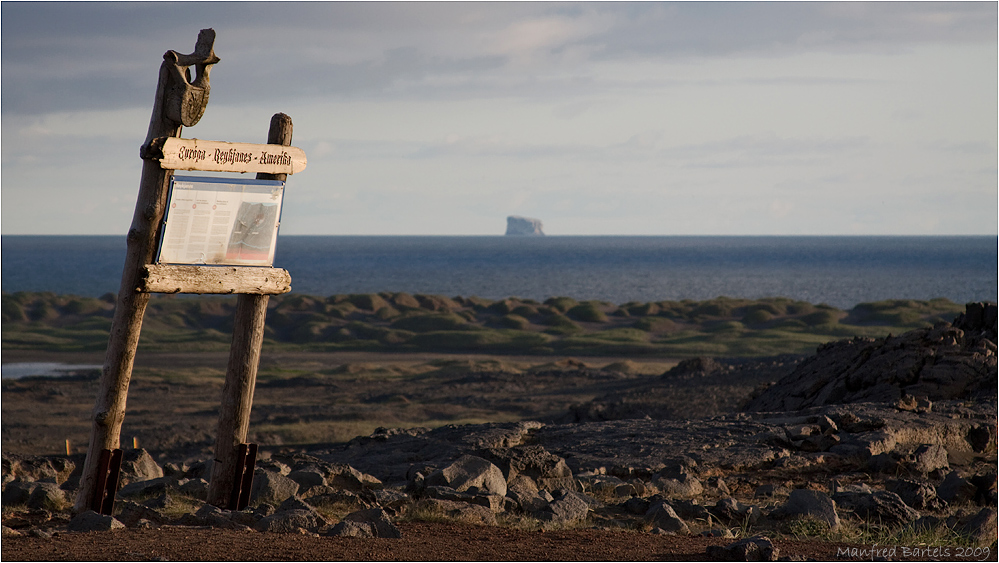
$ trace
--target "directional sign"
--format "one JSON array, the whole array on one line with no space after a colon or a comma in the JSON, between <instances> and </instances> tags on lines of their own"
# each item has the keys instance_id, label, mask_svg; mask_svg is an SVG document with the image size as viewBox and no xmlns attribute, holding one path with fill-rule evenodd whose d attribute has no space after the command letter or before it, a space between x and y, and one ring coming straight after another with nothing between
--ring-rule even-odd
<instances>
[{"instance_id":1,"label":"directional sign","mask_svg":"<svg viewBox=\"0 0 999 563\"><path fill-rule=\"evenodd\" d=\"M165 169L246 173L293 174L303 170L307 163L304 151L296 147L277 145L238 143L169 137L165 139L162 149L161 167Z\"/></svg>"}]
</instances>

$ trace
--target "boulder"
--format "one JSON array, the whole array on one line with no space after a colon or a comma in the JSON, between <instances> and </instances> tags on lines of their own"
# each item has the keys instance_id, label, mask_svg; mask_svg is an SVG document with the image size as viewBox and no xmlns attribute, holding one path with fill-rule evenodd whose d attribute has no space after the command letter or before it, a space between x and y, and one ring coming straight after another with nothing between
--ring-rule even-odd
<instances>
[{"instance_id":1,"label":"boulder","mask_svg":"<svg viewBox=\"0 0 999 563\"><path fill-rule=\"evenodd\" d=\"M852 510L855 514L871 524L879 524L891 527L897 527L914 521L919 518L919 513L908 505L895 493L881 490L870 493L860 493L844 492L834 494L832 498L841 508Z\"/></svg>"},{"instance_id":2,"label":"boulder","mask_svg":"<svg viewBox=\"0 0 999 563\"><path fill-rule=\"evenodd\" d=\"M493 494L478 494L466 492L459 492L449 487L437 486L429 486L424 489L423 493L426 497L459 502L465 502L486 507L492 511L497 513L504 511L504 497Z\"/></svg>"},{"instance_id":3,"label":"boulder","mask_svg":"<svg viewBox=\"0 0 999 563\"><path fill-rule=\"evenodd\" d=\"M586 500L578 493L571 491L564 491L559 495L554 497L548 505L533 514L537 519L545 523L558 526L564 526L576 524L585 520L589 512L589 506Z\"/></svg>"},{"instance_id":4,"label":"boulder","mask_svg":"<svg viewBox=\"0 0 999 563\"><path fill-rule=\"evenodd\" d=\"M548 501L540 496L538 488L533 480L529 477L520 473L508 482L507 497L515 501L522 511L529 513L541 510L548 505Z\"/></svg>"},{"instance_id":5,"label":"boulder","mask_svg":"<svg viewBox=\"0 0 999 563\"><path fill-rule=\"evenodd\" d=\"M778 518L799 518L808 517L827 524L832 531L839 529L840 521L836 509L836 502L827 495L818 491L803 489L794 489L790 494L785 504L771 512L770 516Z\"/></svg>"},{"instance_id":6,"label":"boulder","mask_svg":"<svg viewBox=\"0 0 999 563\"><path fill-rule=\"evenodd\" d=\"M387 513L381 509L367 509L353 512L344 517L343 520L369 524L373 529L375 533L375 537L382 538L402 538L401 531L396 527Z\"/></svg>"},{"instance_id":7,"label":"boulder","mask_svg":"<svg viewBox=\"0 0 999 563\"><path fill-rule=\"evenodd\" d=\"M104 531L124 529L126 525L111 516L99 514L91 510L88 510L76 515L69 523L68 528L70 531L79 532Z\"/></svg>"},{"instance_id":8,"label":"boulder","mask_svg":"<svg viewBox=\"0 0 999 563\"><path fill-rule=\"evenodd\" d=\"M777 561L779 556L779 550L770 539L764 536L755 536L723 546L707 546L705 552L712 560L719 561Z\"/></svg>"},{"instance_id":9,"label":"boulder","mask_svg":"<svg viewBox=\"0 0 999 563\"><path fill-rule=\"evenodd\" d=\"M40 482L45 481L60 484L65 482L73 472L76 466L71 460L60 457L30 457L18 459L4 455L3 466L4 484L13 480Z\"/></svg>"},{"instance_id":10,"label":"boulder","mask_svg":"<svg viewBox=\"0 0 999 563\"><path fill-rule=\"evenodd\" d=\"M401 511L408 507L413 502L411 497L404 492L392 489L375 489L372 493L378 506L390 512Z\"/></svg>"},{"instance_id":11,"label":"boulder","mask_svg":"<svg viewBox=\"0 0 999 563\"><path fill-rule=\"evenodd\" d=\"M960 532L971 540L975 546L986 547L995 543L997 536L997 511L995 507L985 507L973 517L961 525Z\"/></svg>"},{"instance_id":12,"label":"boulder","mask_svg":"<svg viewBox=\"0 0 999 563\"><path fill-rule=\"evenodd\" d=\"M949 468L948 455L947 449L940 445L933 444L919 446L907 461L907 466L915 473L925 475L938 471L942 471Z\"/></svg>"},{"instance_id":13,"label":"boulder","mask_svg":"<svg viewBox=\"0 0 999 563\"><path fill-rule=\"evenodd\" d=\"M41 482L43 483L36 483L27 502L27 507L31 509L41 509L49 511L59 511L63 509L67 503L65 493L57 484L53 483Z\"/></svg>"},{"instance_id":14,"label":"boulder","mask_svg":"<svg viewBox=\"0 0 999 563\"><path fill-rule=\"evenodd\" d=\"M206 480L199 478L187 480L179 484L178 490L183 494L203 501L207 499L207 495L209 484Z\"/></svg>"},{"instance_id":15,"label":"boulder","mask_svg":"<svg viewBox=\"0 0 999 563\"><path fill-rule=\"evenodd\" d=\"M244 530L251 529L245 524L237 521L232 518L233 512L221 509L211 504L204 504L193 514L189 513L182 516L176 523L180 525L199 526L209 526L217 528L233 530Z\"/></svg>"},{"instance_id":16,"label":"boulder","mask_svg":"<svg viewBox=\"0 0 999 563\"><path fill-rule=\"evenodd\" d=\"M651 484L657 487L663 495L669 498L692 498L698 496L703 493L703 486L697 478L685 472L672 476L663 476L652 479Z\"/></svg>"},{"instance_id":17,"label":"boulder","mask_svg":"<svg viewBox=\"0 0 999 563\"><path fill-rule=\"evenodd\" d=\"M253 526L254 530L265 532L290 533L300 533L299 530L306 530L313 533L318 532L321 527L327 525L326 521L314 510L294 509L280 511L263 518Z\"/></svg>"},{"instance_id":18,"label":"boulder","mask_svg":"<svg viewBox=\"0 0 999 563\"><path fill-rule=\"evenodd\" d=\"M166 493L168 489L176 487L179 482L172 477L162 477L146 480L133 481L120 487L117 492L117 495L122 498L146 498L159 495Z\"/></svg>"},{"instance_id":19,"label":"boulder","mask_svg":"<svg viewBox=\"0 0 999 563\"><path fill-rule=\"evenodd\" d=\"M579 486L576 482L570 469L563 458L548 451L540 445L528 445L509 448L491 448L482 452L482 457L495 464L502 472L508 483L520 474L530 477L535 483L539 489L551 491L560 489L580 491Z\"/></svg>"},{"instance_id":20,"label":"boulder","mask_svg":"<svg viewBox=\"0 0 999 563\"><path fill-rule=\"evenodd\" d=\"M22 505L26 505L34 489L38 483L21 481L13 481L5 486L2 493L2 503L4 507Z\"/></svg>"},{"instance_id":21,"label":"boulder","mask_svg":"<svg viewBox=\"0 0 999 563\"><path fill-rule=\"evenodd\" d=\"M480 457L469 455L464 455L446 468L434 472L427 476L425 482L427 486L444 486L452 488L460 492L465 491L472 487L476 487L489 493L505 496L507 489L506 480L497 466Z\"/></svg>"},{"instance_id":22,"label":"boulder","mask_svg":"<svg viewBox=\"0 0 999 563\"><path fill-rule=\"evenodd\" d=\"M147 481L164 477L163 470L146 450L141 449L130 449L122 451L122 458L119 482L119 486L123 486L133 482Z\"/></svg>"},{"instance_id":23,"label":"boulder","mask_svg":"<svg viewBox=\"0 0 999 563\"><path fill-rule=\"evenodd\" d=\"M495 526L498 522L494 513L486 507L461 502L429 498L424 498L417 503L415 509L438 514L449 519L466 523Z\"/></svg>"},{"instance_id":24,"label":"boulder","mask_svg":"<svg viewBox=\"0 0 999 563\"><path fill-rule=\"evenodd\" d=\"M937 488L936 493L938 497L949 504L961 504L969 502L975 498L978 488L967 479L963 477L956 471L951 471L945 478Z\"/></svg>"},{"instance_id":25,"label":"boulder","mask_svg":"<svg viewBox=\"0 0 999 563\"><path fill-rule=\"evenodd\" d=\"M693 500L684 500L672 499L667 501L678 516L686 522L695 521L703 525L711 526L715 524L717 519L708 508ZM650 506L661 500L658 495L651 499Z\"/></svg>"},{"instance_id":26,"label":"boulder","mask_svg":"<svg viewBox=\"0 0 999 563\"><path fill-rule=\"evenodd\" d=\"M375 477L362 472L346 464L332 464L327 467L325 479L327 484L331 487L350 490L355 492L359 492L366 489L377 488L381 488L382 482Z\"/></svg>"},{"instance_id":27,"label":"boulder","mask_svg":"<svg viewBox=\"0 0 999 563\"><path fill-rule=\"evenodd\" d=\"M645 519L651 524L665 531L685 535L690 535L690 530L685 521L680 518L672 507L666 501L659 501L652 504L645 515Z\"/></svg>"},{"instance_id":28,"label":"boulder","mask_svg":"<svg viewBox=\"0 0 999 563\"><path fill-rule=\"evenodd\" d=\"M997 473L993 471L971 477L969 480L976 488L976 493L974 501L980 505L990 505L995 506L997 503Z\"/></svg>"},{"instance_id":29,"label":"boulder","mask_svg":"<svg viewBox=\"0 0 999 563\"><path fill-rule=\"evenodd\" d=\"M279 473L257 470L254 475L250 497L250 504L266 503L278 504L297 494L300 485L293 480Z\"/></svg>"},{"instance_id":30,"label":"boulder","mask_svg":"<svg viewBox=\"0 0 999 563\"><path fill-rule=\"evenodd\" d=\"M335 537L376 538L376 531L373 525L369 523L346 520L342 520L325 533L326 536Z\"/></svg>"},{"instance_id":31,"label":"boulder","mask_svg":"<svg viewBox=\"0 0 999 563\"><path fill-rule=\"evenodd\" d=\"M116 518L129 528L134 528L138 526L140 521L144 521L159 525L165 523L169 520L155 509L145 505L126 500L121 500L116 503L116 507L119 513Z\"/></svg>"},{"instance_id":32,"label":"boulder","mask_svg":"<svg viewBox=\"0 0 999 563\"><path fill-rule=\"evenodd\" d=\"M304 469L291 471L288 475L288 477L299 484L300 490L304 491L314 486L324 486L328 484L324 472L315 466Z\"/></svg>"},{"instance_id":33,"label":"boulder","mask_svg":"<svg viewBox=\"0 0 999 563\"><path fill-rule=\"evenodd\" d=\"M898 495L905 504L916 509L938 508L941 503L937 498L936 489L927 483L903 479L889 482L887 488L890 491Z\"/></svg>"}]
</instances>

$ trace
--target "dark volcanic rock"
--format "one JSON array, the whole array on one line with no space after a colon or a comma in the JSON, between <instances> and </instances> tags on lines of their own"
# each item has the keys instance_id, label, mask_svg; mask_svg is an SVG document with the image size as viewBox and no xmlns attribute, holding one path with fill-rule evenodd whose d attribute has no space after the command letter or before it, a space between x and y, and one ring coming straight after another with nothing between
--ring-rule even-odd
<instances>
[{"instance_id":1,"label":"dark volcanic rock","mask_svg":"<svg viewBox=\"0 0 999 563\"><path fill-rule=\"evenodd\" d=\"M967 312L956 320L954 324L940 323L931 328L913 330L897 337L875 338L858 338L830 343L820 347L815 355L802 362L791 374L766 390L747 404L746 411L791 411L819 405L860 402L896 402L906 395L928 399L932 401L992 397L997 395L996 307L994 303L972 303L967 305Z\"/></svg>"},{"instance_id":2,"label":"dark volcanic rock","mask_svg":"<svg viewBox=\"0 0 999 563\"><path fill-rule=\"evenodd\" d=\"M762 536L756 536L735 542L726 546L710 546L706 547L706 553L712 560L721 561L777 561L779 556L779 548L775 547L769 538Z\"/></svg>"},{"instance_id":3,"label":"dark volcanic rock","mask_svg":"<svg viewBox=\"0 0 999 563\"><path fill-rule=\"evenodd\" d=\"M841 524L836 509L836 503L826 494L816 491L805 489L797 489L792 491L786 503L771 513L771 517L780 518L796 518L807 517L826 523L831 530L837 530Z\"/></svg>"},{"instance_id":4,"label":"dark volcanic rock","mask_svg":"<svg viewBox=\"0 0 999 563\"><path fill-rule=\"evenodd\" d=\"M877 491L868 494L847 492L834 494L833 498L840 507L852 511L869 523L881 524L891 527L895 527L915 521L920 516L918 512L903 502L899 495L888 491Z\"/></svg>"}]
</instances>

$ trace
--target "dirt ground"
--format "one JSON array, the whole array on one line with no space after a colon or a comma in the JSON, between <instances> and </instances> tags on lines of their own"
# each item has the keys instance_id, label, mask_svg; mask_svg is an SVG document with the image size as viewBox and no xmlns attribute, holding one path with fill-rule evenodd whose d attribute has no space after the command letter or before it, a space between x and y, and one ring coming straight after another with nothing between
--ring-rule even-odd
<instances>
[{"instance_id":1,"label":"dirt ground","mask_svg":"<svg viewBox=\"0 0 999 563\"><path fill-rule=\"evenodd\" d=\"M513 529L446 523L404 523L399 523L402 539L375 539L335 538L208 529L164 528L153 530L124 530L112 532L66 533L49 538L25 537L3 539L2 560L7 561L409 561L710 561L705 551L708 545L728 545L732 539L656 535L635 532L590 530L531 532ZM774 540L781 556L796 560L872 560L871 554L851 551L873 547L787 540ZM990 559L986 557L959 557L952 548L949 556L933 557L934 560L973 561ZM894 560L927 560L931 557L905 557L902 547L896 546Z\"/></svg>"},{"instance_id":2,"label":"dirt ground","mask_svg":"<svg viewBox=\"0 0 999 563\"><path fill-rule=\"evenodd\" d=\"M183 527L91 533L45 532L3 538L0 559L7 561L387 561L707 561L706 546L732 544L732 539L659 535L628 530L583 529L545 532L444 522L401 522L402 539L335 538ZM440 359L440 355L349 354L276 354L262 360L252 424L268 429L259 438L295 435L287 428L325 428L326 439L344 439L335 432L340 428L365 430L358 421L378 414L411 410L416 417L439 411L438 422L459 423L470 418L527 418L552 412L554 405L588 400L630 382L626 379L578 377L560 380L559 389L549 389L541 376L531 389L512 389L507 379L464 377L422 371L421 365ZM135 436L141 446L166 459L175 454L204 455L212 444L220 388L227 358L225 354L139 354L131 389L123 441ZM74 381L4 381L3 449L11 453L47 455L63 453L68 438L77 457L85 447L97 381L85 378ZM780 555L795 560L878 560L871 546L847 546L822 542L775 539ZM99 354L49 355L4 352L4 362L51 361L100 365ZM905 546L897 546L890 560L995 560L995 554L944 552L906 557ZM556 358L484 357L450 357L455 360L541 363ZM676 363L660 359L639 367L633 378L658 374ZM355 371L338 369L344 364L394 366L392 370ZM453 401L463 393L469 397L481 392L491 397L488 406L471 400ZM597 368L618 358L585 360ZM279 384L285 376L299 381L293 385ZM436 397L445 388L450 400ZM308 413L325 413L321 420Z\"/></svg>"}]
</instances>

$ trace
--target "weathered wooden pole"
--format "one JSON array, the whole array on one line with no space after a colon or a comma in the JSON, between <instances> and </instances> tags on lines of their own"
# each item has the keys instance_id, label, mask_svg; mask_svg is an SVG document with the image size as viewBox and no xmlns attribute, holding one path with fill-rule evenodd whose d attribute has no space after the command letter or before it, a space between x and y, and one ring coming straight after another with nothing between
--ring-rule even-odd
<instances>
[{"instance_id":1,"label":"weathered wooden pole","mask_svg":"<svg viewBox=\"0 0 999 563\"><path fill-rule=\"evenodd\" d=\"M214 461L208 493L208 503L223 508L235 508L230 501L234 484L242 468L239 462L239 446L246 441L264 330L269 294L240 294L237 299L232 342L226 376L223 388L217 429ZM278 113L271 118L267 144L290 146L292 140L293 126L291 118L287 114ZM285 181L288 174L257 173L256 178Z\"/></svg>"},{"instance_id":2,"label":"weathered wooden pole","mask_svg":"<svg viewBox=\"0 0 999 563\"><path fill-rule=\"evenodd\" d=\"M143 163L139 189L133 218L127 238L127 252L103 369L94 409L91 436L74 511L81 512L91 507L95 495L104 494L96 489L101 451L119 449L121 425L123 421L129 384L143 317L150 295L137 291L144 267L154 259L172 171L163 169L151 155L153 145L162 137L178 137L183 126L193 126L199 121L208 103L210 66L220 61L213 51L215 32L211 29L203 29L199 34L194 53L185 56L171 50L166 52L160 68L155 100L146 139L140 150ZM195 82L190 81L189 66L196 66L197 74Z\"/></svg>"}]
</instances>

